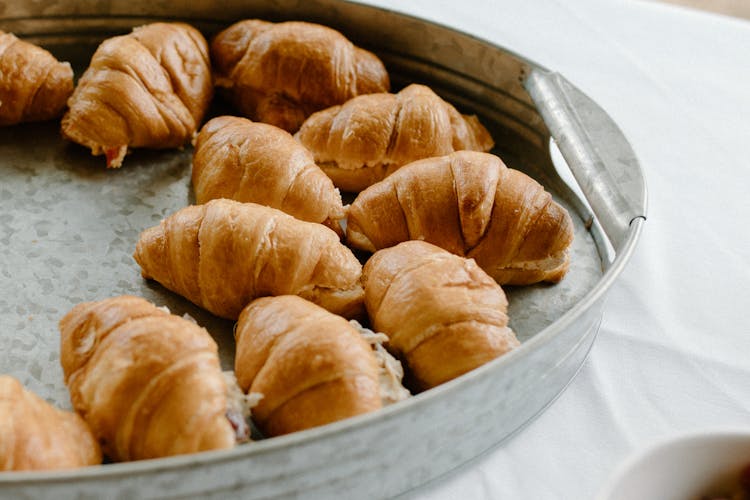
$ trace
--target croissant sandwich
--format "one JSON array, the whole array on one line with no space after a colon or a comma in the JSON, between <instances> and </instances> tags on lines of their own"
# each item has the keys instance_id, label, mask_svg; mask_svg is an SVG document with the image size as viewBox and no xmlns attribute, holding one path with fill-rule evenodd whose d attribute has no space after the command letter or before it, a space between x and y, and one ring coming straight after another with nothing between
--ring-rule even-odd
<instances>
[{"instance_id":1,"label":"croissant sandwich","mask_svg":"<svg viewBox=\"0 0 750 500\"><path fill-rule=\"evenodd\" d=\"M253 202L279 209L301 220L322 223L340 232L339 220L344 219L344 211L340 195L330 180L314 162L312 155L288 133L276 127L236 117L221 116L206 123L197 137L193 159L192 180L197 203L201 204L215 198L225 198L245 202Z\"/></svg>"},{"instance_id":2,"label":"croissant sandwich","mask_svg":"<svg viewBox=\"0 0 750 500\"><path fill-rule=\"evenodd\" d=\"M275 436L329 423L378 409L383 405L383 391L380 385L380 370L374 351L355 327L343 318L297 296L278 296L258 299L246 307L240 315L235 332L237 347L235 362L235 370L241 389L264 395L253 411L254 421L267 436ZM396 382L402 393L409 394Z\"/></svg>"},{"instance_id":3,"label":"croissant sandwich","mask_svg":"<svg viewBox=\"0 0 750 500\"><path fill-rule=\"evenodd\" d=\"M351 206L347 221L347 239L350 246L370 251L388 247L407 240L424 240L459 255L475 259L478 265L499 283L519 285L542 281L557 282L566 274L569 264L568 248L573 240L573 223L567 211L555 202L540 184L519 171L507 168L497 156L478 152L457 152L450 155L414 162L377 184L360 193Z\"/></svg>"},{"instance_id":4,"label":"croissant sandwich","mask_svg":"<svg viewBox=\"0 0 750 500\"><path fill-rule=\"evenodd\" d=\"M99 46L68 103L70 109L63 118L62 125L63 136L90 149L93 155L106 155L107 167L120 167L128 147L163 148L176 148L188 143L198 128L209 104L213 91L207 43L201 34L191 26L180 23L155 23L136 28L130 34L107 39Z\"/></svg>"},{"instance_id":5,"label":"croissant sandwich","mask_svg":"<svg viewBox=\"0 0 750 500\"><path fill-rule=\"evenodd\" d=\"M73 91L73 72L69 63L58 61L52 54L38 46L18 39L12 34L0 31L0 126L16 124L22 122L51 120L62 115L68 98Z\"/></svg>"},{"instance_id":6,"label":"croissant sandwich","mask_svg":"<svg viewBox=\"0 0 750 500\"><path fill-rule=\"evenodd\" d=\"M354 318L363 312L363 291L360 283L361 265L351 251L340 242L335 232L320 224L300 221L278 210L256 204L217 199L202 205L186 207L141 234L133 257L141 267L144 278L156 280L164 286L218 316L236 320L242 309L255 298L270 295L299 295L335 313Z\"/></svg>"},{"instance_id":7,"label":"croissant sandwich","mask_svg":"<svg viewBox=\"0 0 750 500\"><path fill-rule=\"evenodd\" d=\"M14 378L3 374L0 378L0 471L42 470L74 468L100 464L102 460L101 450L86 423L75 413L59 410L29 391L25 390L21 383Z\"/></svg>"},{"instance_id":8,"label":"croissant sandwich","mask_svg":"<svg viewBox=\"0 0 750 500\"><path fill-rule=\"evenodd\" d=\"M363 275L366 308L374 328L388 335L390 349L407 364L418 386L422 389L428 389L459 376L504 354L520 344L508 324L506 297L499 285L470 259L457 256L428 243L420 241L408 241L393 247L376 252L364 266Z\"/></svg>"},{"instance_id":9,"label":"croissant sandwich","mask_svg":"<svg viewBox=\"0 0 750 500\"><path fill-rule=\"evenodd\" d=\"M246 439L247 427L237 426L243 417L232 414L236 407L229 399L231 388L221 372L216 344L208 332L191 321L171 314L138 297L121 296L96 302L83 303L76 306L60 321L61 343L61 364L74 408L89 424L107 456L116 461L136 460L233 447L236 441Z\"/></svg>"},{"instance_id":10,"label":"croissant sandwich","mask_svg":"<svg viewBox=\"0 0 750 500\"><path fill-rule=\"evenodd\" d=\"M335 106L316 113L306 120L296 135L299 141L313 153L315 160L341 190L357 192L384 178L405 164L424 158L449 154L458 150L488 151L493 145L493 139L475 116L462 115L451 105L442 99L426 86L413 84L396 94L381 93L357 97L340 106Z\"/></svg>"},{"instance_id":11,"label":"croissant sandwich","mask_svg":"<svg viewBox=\"0 0 750 500\"><path fill-rule=\"evenodd\" d=\"M217 35L211 45L211 55L216 77L216 85L226 89L240 112L251 119L272 124L291 132L296 131L307 116L313 112L345 101L357 95L378 92L388 92L390 79L381 61L373 54L355 46L340 33L330 28L316 24L301 22L272 23L258 20L246 20L234 24Z\"/></svg>"}]
</instances>

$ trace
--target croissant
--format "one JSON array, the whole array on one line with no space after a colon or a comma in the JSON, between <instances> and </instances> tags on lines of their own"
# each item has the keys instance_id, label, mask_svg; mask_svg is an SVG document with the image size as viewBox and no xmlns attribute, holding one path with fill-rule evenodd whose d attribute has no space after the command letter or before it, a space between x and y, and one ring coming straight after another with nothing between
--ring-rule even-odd
<instances>
[{"instance_id":1,"label":"croissant","mask_svg":"<svg viewBox=\"0 0 750 500\"><path fill-rule=\"evenodd\" d=\"M303 22L272 23L258 20L246 20L234 24L217 35L211 44L211 54L216 76L216 85L226 89L240 112L251 119L271 124L292 132L296 131L307 116L313 112L345 101L360 94L389 91L388 75L381 61L373 54L355 46L339 32L321 25Z\"/></svg>"},{"instance_id":2,"label":"croissant","mask_svg":"<svg viewBox=\"0 0 750 500\"><path fill-rule=\"evenodd\" d=\"M519 171L507 168L499 158L491 154L465 151L414 162L377 184L360 193L351 205L347 221L347 242L352 247L371 251L392 246L409 239L420 239L437 245L453 253L475 259L478 265L499 283L518 285L542 281L555 282L562 280L569 266L568 248L573 238L573 224L568 212L554 201L540 184Z\"/></svg>"},{"instance_id":3,"label":"croissant","mask_svg":"<svg viewBox=\"0 0 750 500\"><path fill-rule=\"evenodd\" d=\"M227 413L232 407L228 399L231 390L221 372L216 343L206 331L193 322L171 314L138 297L120 296L96 302L78 304L60 321L61 343L61 364L75 410L87 421L108 457L116 461L136 460L233 447L239 437L233 424L238 419Z\"/></svg>"},{"instance_id":4,"label":"croissant","mask_svg":"<svg viewBox=\"0 0 750 500\"><path fill-rule=\"evenodd\" d=\"M12 34L0 31L0 126L16 124L21 122L51 120L62 115L68 98L73 91L73 72L69 63L58 61L52 54L38 46L18 39Z\"/></svg>"},{"instance_id":5,"label":"croissant","mask_svg":"<svg viewBox=\"0 0 750 500\"><path fill-rule=\"evenodd\" d=\"M458 150L488 151L494 144L490 135L475 116L462 115L451 105L442 99L426 86L413 84L396 94L380 93L357 97L340 106L335 106L314 114L305 121L295 137L313 153L315 160L339 189L357 192L383 179L407 163L424 158L449 154Z\"/></svg>"},{"instance_id":6,"label":"croissant","mask_svg":"<svg viewBox=\"0 0 750 500\"><path fill-rule=\"evenodd\" d=\"M341 231L337 221L345 217L340 195L330 180L313 161L312 155L288 133L276 127L236 117L221 116L206 123L197 137L193 159L192 180L197 203L201 204L215 198L225 198L245 202L252 202L277 208L303 221L323 223L335 230Z\"/></svg>"},{"instance_id":7,"label":"croissant","mask_svg":"<svg viewBox=\"0 0 750 500\"><path fill-rule=\"evenodd\" d=\"M173 148L185 145L195 133L208 107L213 91L207 43L201 34L191 26L180 23L155 23L136 28L130 34L107 39L98 48L69 101L69 109L62 121L63 137L91 149L93 155L106 155L107 167L120 167L128 147Z\"/></svg>"},{"instance_id":8,"label":"croissant","mask_svg":"<svg viewBox=\"0 0 750 500\"><path fill-rule=\"evenodd\" d=\"M300 221L278 210L255 204L219 199L200 205L187 207L141 233L134 256L141 268L143 277L156 280L164 286L218 316L235 320L243 308L254 299L261 296L290 294L299 295L337 314L353 317L363 312L363 291L360 283L361 265L351 251L341 243L333 231L319 224Z\"/></svg>"},{"instance_id":9,"label":"croissant","mask_svg":"<svg viewBox=\"0 0 750 500\"><path fill-rule=\"evenodd\" d=\"M42 470L72 468L100 464L102 460L101 450L85 422L75 413L59 410L29 391L25 390L21 383L14 378L3 374L0 379L0 471Z\"/></svg>"},{"instance_id":10,"label":"croissant","mask_svg":"<svg viewBox=\"0 0 750 500\"><path fill-rule=\"evenodd\" d=\"M382 406L378 366L374 352L355 327L343 318L299 297L287 295L257 299L245 308L240 315L235 332L237 347L235 362L235 371L241 389L264 395L253 411L254 421L265 435L274 436L325 424L378 409Z\"/></svg>"},{"instance_id":11,"label":"croissant","mask_svg":"<svg viewBox=\"0 0 750 500\"><path fill-rule=\"evenodd\" d=\"M500 356L520 344L508 324L506 297L499 285L470 259L457 256L428 243L420 241L409 241L375 253L364 266L363 275L366 309L374 328L389 335L389 348L407 364L418 386L422 389L428 389L459 376Z\"/></svg>"}]
</instances>

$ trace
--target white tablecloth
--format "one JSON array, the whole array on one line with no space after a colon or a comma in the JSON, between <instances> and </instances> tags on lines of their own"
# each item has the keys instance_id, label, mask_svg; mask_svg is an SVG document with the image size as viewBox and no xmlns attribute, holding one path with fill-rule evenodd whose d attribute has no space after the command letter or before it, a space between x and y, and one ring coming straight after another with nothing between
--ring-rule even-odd
<instances>
[{"instance_id":1,"label":"white tablecloth","mask_svg":"<svg viewBox=\"0 0 750 500\"><path fill-rule=\"evenodd\" d=\"M368 2L436 21L507 47L564 75L608 111L629 139L645 172L649 193L648 219L635 255L609 294L599 335L587 361L566 392L542 415L510 441L454 473L407 495L419 499L591 499L616 467L631 452L672 434L718 427L750 427L750 123L750 22L650 2L605 0L547 1L505 0L413 1L382 0Z\"/></svg>"}]
</instances>

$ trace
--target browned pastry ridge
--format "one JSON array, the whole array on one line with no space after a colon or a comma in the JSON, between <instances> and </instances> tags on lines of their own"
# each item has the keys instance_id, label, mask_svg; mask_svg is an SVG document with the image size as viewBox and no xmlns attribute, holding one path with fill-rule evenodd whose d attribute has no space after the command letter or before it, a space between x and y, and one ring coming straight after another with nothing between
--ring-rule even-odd
<instances>
[{"instance_id":1,"label":"browned pastry ridge","mask_svg":"<svg viewBox=\"0 0 750 500\"><path fill-rule=\"evenodd\" d=\"M354 318L363 312L363 291L360 283L361 265L351 251L342 244L334 231L320 224L300 221L278 210L256 204L217 199L201 205L187 207L164 219L159 225L142 231L133 256L141 267L144 278L156 280L164 286L218 316L236 320L243 308L255 298L272 295L299 295L335 313Z\"/></svg>"},{"instance_id":2,"label":"browned pastry ridge","mask_svg":"<svg viewBox=\"0 0 750 500\"><path fill-rule=\"evenodd\" d=\"M21 122L49 120L61 116L65 108L67 100L73 91L73 72L69 63L58 61L52 54L38 46L18 39L12 34L0 31L0 126L16 124Z\"/></svg>"},{"instance_id":3,"label":"browned pastry ridge","mask_svg":"<svg viewBox=\"0 0 750 500\"><path fill-rule=\"evenodd\" d=\"M389 247L407 240L424 240L459 255L471 258L500 284L522 285L541 281L556 282L562 279L569 267L568 249L573 239L573 224L567 210L555 202L539 183L517 170L507 168L499 158L491 154L465 151L445 156L421 160L406 166L391 176L360 193L350 207L347 222L347 238L349 246L370 251Z\"/></svg>"},{"instance_id":4,"label":"browned pastry ridge","mask_svg":"<svg viewBox=\"0 0 750 500\"><path fill-rule=\"evenodd\" d=\"M60 321L61 343L61 364L74 408L87 421L108 457L116 461L136 460L233 447L237 436L228 416L228 388L221 371L216 343L208 333L193 322L171 314L138 297L120 296L96 302L83 303L76 306Z\"/></svg>"},{"instance_id":5,"label":"browned pastry ridge","mask_svg":"<svg viewBox=\"0 0 750 500\"><path fill-rule=\"evenodd\" d=\"M102 455L98 444L87 425L77 414L57 409L25 388L13 377L2 375L0 379L0 471L40 470L74 468L102 463Z\"/></svg>"},{"instance_id":6,"label":"browned pastry ridge","mask_svg":"<svg viewBox=\"0 0 750 500\"><path fill-rule=\"evenodd\" d=\"M235 332L237 347L235 362L235 370L240 387L244 390L264 395L253 411L254 421L267 436L275 436L329 423L379 409L381 404L376 358L370 346L347 320L297 296L281 296L256 299L241 312Z\"/></svg>"},{"instance_id":7,"label":"browned pastry ridge","mask_svg":"<svg viewBox=\"0 0 750 500\"><path fill-rule=\"evenodd\" d=\"M423 241L409 241L377 252L364 265L363 276L366 309L374 328L389 335L389 348L407 364L421 389L428 389L457 377L502 355L520 344L508 325L506 297L499 285L470 259L457 256Z\"/></svg>"},{"instance_id":8,"label":"browned pastry ridge","mask_svg":"<svg viewBox=\"0 0 750 500\"><path fill-rule=\"evenodd\" d=\"M279 209L301 220L322 223L341 233L338 221L345 217L340 195L330 180L314 162L312 155L287 132L271 125L253 122L244 118L222 116L213 119L204 125L196 139L193 160L192 181L197 203L201 204L213 199L225 198L243 202L251 202Z\"/></svg>"},{"instance_id":9,"label":"browned pastry ridge","mask_svg":"<svg viewBox=\"0 0 750 500\"><path fill-rule=\"evenodd\" d=\"M426 86L413 84L394 94L382 93L360 96L343 104L315 113L306 120L296 135L297 139L312 152L317 163L339 188L346 191L357 192L386 177L407 163L424 158L444 155L460 150L489 151L493 145L493 139L475 116L462 115L451 105L442 99Z\"/></svg>"},{"instance_id":10,"label":"browned pastry ridge","mask_svg":"<svg viewBox=\"0 0 750 500\"><path fill-rule=\"evenodd\" d=\"M70 108L62 120L62 132L64 137L90 149L93 155L106 155L108 167L120 167L129 146L160 149L180 147L188 143L198 128L210 102L213 90L207 43L201 34L193 27L180 23L155 23L136 28L130 34L107 39L97 49L68 103Z\"/></svg>"},{"instance_id":11,"label":"browned pastry ridge","mask_svg":"<svg viewBox=\"0 0 750 500\"><path fill-rule=\"evenodd\" d=\"M290 22L274 23L258 20L245 20L234 24L216 36L211 45L211 55L214 66L216 86L226 89L240 112L253 120L272 124L291 132L296 131L307 116L315 111L345 102L356 95L389 91L389 77L381 61L373 54L355 46L339 32L321 25L304 22Z\"/></svg>"}]
</instances>

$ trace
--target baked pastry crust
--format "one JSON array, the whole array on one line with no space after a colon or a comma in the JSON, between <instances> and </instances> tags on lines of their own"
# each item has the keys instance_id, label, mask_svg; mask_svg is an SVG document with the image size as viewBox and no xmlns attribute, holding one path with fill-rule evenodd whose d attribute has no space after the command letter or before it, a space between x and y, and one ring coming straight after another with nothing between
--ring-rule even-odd
<instances>
[{"instance_id":1,"label":"baked pastry crust","mask_svg":"<svg viewBox=\"0 0 750 500\"><path fill-rule=\"evenodd\" d=\"M381 61L373 54L355 46L338 31L318 24L297 21L274 23L258 20L245 20L234 24L217 35L211 45L211 55L214 65L216 86L226 89L239 112L253 120L272 124L290 132L296 131L307 116L315 111L344 102L356 95L389 91L389 77Z\"/></svg>"},{"instance_id":2,"label":"baked pastry crust","mask_svg":"<svg viewBox=\"0 0 750 500\"><path fill-rule=\"evenodd\" d=\"M41 121L53 119L62 115L69 97L73 91L73 72L69 63L59 61L48 51L31 43L19 39L12 34L0 31L0 126L17 124L22 122Z\"/></svg>"},{"instance_id":3,"label":"baked pastry crust","mask_svg":"<svg viewBox=\"0 0 750 500\"><path fill-rule=\"evenodd\" d=\"M141 233L134 256L141 268L143 277L156 280L164 286L218 316L236 320L243 308L255 298L272 295L299 295L335 313L348 317L358 317L363 311L363 291L360 283L361 265L351 251L341 243L336 233L320 224L300 221L278 210L256 204L217 199L201 205L187 207L164 219L160 224Z\"/></svg>"},{"instance_id":4,"label":"baked pastry crust","mask_svg":"<svg viewBox=\"0 0 750 500\"><path fill-rule=\"evenodd\" d=\"M98 48L69 101L69 109L62 121L62 133L65 138L89 148L94 155L106 155L108 167L119 167L129 147L155 148L159 149L180 147L188 143L198 128L210 102L213 91L207 42L198 30L184 23L154 23L135 28L130 34L107 39Z\"/></svg>"},{"instance_id":5,"label":"baked pastry crust","mask_svg":"<svg viewBox=\"0 0 750 500\"><path fill-rule=\"evenodd\" d=\"M470 259L460 257L423 241L408 241L375 253L364 266L363 275L366 308L374 329L389 335L388 347L405 362L420 389L429 389L463 374L504 354L520 344L508 325L507 300L500 286Z\"/></svg>"},{"instance_id":6,"label":"baked pastry crust","mask_svg":"<svg viewBox=\"0 0 750 500\"><path fill-rule=\"evenodd\" d=\"M369 251L390 247L407 240L424 240L459 255L471 258L500 284L524 285L542 281L559 282L570 267L568 249L573 239L573 224L567 210L555 202L539 183L517 170L507 168L498 157L487 153L461 151L450 155L413 162L379 183L360 193L350 207L347 220L347 243L352 247Z\"/></svg>"},{"instance_id":7,"label":"baked pastry crust","mask_svg":"<svg viewBox=\"0 0 750 500\"><path fill-rule=\"evenodd\" d=\"M395 94L381 93L356 97L339 106L335 106L313 114L304 123L296 135L297 139L313 153L316 162L341 190L358 192L383 179L404 165L420 159L448 154L460 150L489 151L494 144L490 135L475 116L463 115L424 85L412 84Z\"/></svg>"},{"instance_id":8,"label":"baked pastry crust","mask_svg":"<svg viewBox=\"0 0 750 500\"><path fill-rule=\"evenodd\" d=\"M378 366L374 352L355 327L343 318L299 297L287 295L257 299L245 308L240 315L235 332L237 346L235 369L240 386L243 390L263 394L262 398L253 411L254 421L267 436L284 434L322 425L353 416L379 409L381 404Z\"/></svg>"},{"instance_id":9,"label":"baked pastry crust","mask_svg":"<svg viewBox=\"0 0 750 500\"><path fill-rule=\"evenodd\" d=\"M329 179L314 162L312 155L287 132L268 124L253 122L244 118L228 116L221 116L211 120L204 125L196 139L192 170L192 182L197 203L202 204L216 198L225 198L243 202L251 202L279 209L301 220L324 224L341 233L338 221L344 219L345 215L340 194Z\"/></svg>"},{"instance_id":10,"label":"baked pastry crust","mask_svg":"<svg viewBox=\"0 0 750 500\"><path fill-rule=\"evenodd\" d=\"M9 375L1 375L0 383L0 471L11 471L65 469L101 464L102 454L99 446L86 423L77 414L57 409L31 392L25 389L19 381Z\"/></svg>"},{"instance_id":11,"label":"baked pastry crust","mask_svg":"<svg viewBox=\"0 0 750 500\"><path fill-rule=\"evenodd\" d=\"M234 447L236 434L228 417L227 385L221 371L216 344L208 332L193 322L173 315L141 298L130 296L120 296L96 302L78 304L60 320L61 344L61 364L74 408L87 421L108 457L116 461L136 460Z\"/></svg>"}]
</instances>

